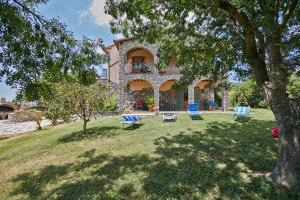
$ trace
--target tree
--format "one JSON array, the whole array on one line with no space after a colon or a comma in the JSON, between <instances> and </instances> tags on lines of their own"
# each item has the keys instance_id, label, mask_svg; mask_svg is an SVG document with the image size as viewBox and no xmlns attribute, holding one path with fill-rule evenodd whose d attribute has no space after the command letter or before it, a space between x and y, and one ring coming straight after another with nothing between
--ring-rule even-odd
<instances>
[{"instance_id":1,"label":"tree","mask_svg":"<svg viewBox=\"0 0 300 200\"><path fill-rule=\"evenodd\" d=\"M83 127L82 134L87 134L87 124L93 116L95 116L101 112L108 110L107 103L114 97L103 84L97 83L90 85L83 85L78 82L70 82L57 83L54 87L55 94L51 100L45 99L41 101L41 105L45 108L45 116L54 122L60 119L66 121L70 119L70 117L75 116L83 121Z\"/></svg>"},{"instance_id":2,"label":"tree","mask_svg":"<svg viewBox=\"0 0 300 200\"><path fill-rule=\"evenodd\" d=\"M244 100L245 102L244 98L245 98L250 107L260 107L260 102L264 101L262 94L261 95L260 91L255 82L253 79L249 79L241 83L233 84L230 90L230 96L229 94L230 103L233 107L236 103L240 102L241 103L245 103Z\"/></svg>"},{"instance_id":3,"label":"tree","mask_svg":"<svg viewBox=\"0 0 300 200\"><path fill-rule=\"evenodd\" d=\"M104 56L101 57L95 50L103 45L100 39L96 44L85 38L81 41L75 40L71 32L67 29L66 25L62 23L57 19L47 19L37 12L37 6L41 4L47 3L47 0L0 0L0 81L4 81L11 86L19 89L19 96L23 98L24 94L29 100L37 100L41 94L51 96L51 94L45 94L51 91L51 87L45 83L59 82L66 79L69 73L77 74L80 77L83 84L90 84L86 82L92 77L96 78L94 66L105 61Z\"/></svg>"},{"instance_id":4,"label":"tree","mask_svg":"<svg viewBox=\"0 0 300 200\"><path fill-rule=\"evenodd\" d=\"M252 74L265 99L270 105L280 129L280 150L277 164L272 172L267 175L268 179L275 181L289 188L300 189L300 104L299 99L292 99L288 97L287 90L288 76L299 68L299 27L300 12L299 0L251 0L247 1L227 0L204 0L200 1L174 0L163 1L159 0L143 0L121 1L107 0L107 12L115 19L111 21L112 31L117 32L122 32L125 36L134 35L142 41L158 42L161 46L159 53L160 65L166 65L172 55L176 55L178 66L184 66L183 75L187 81L203 75L208 76L224 75L228 71L233 70L243 75Z\"/></svg>"},{"instance_id":5,"label":"tree","mask_svg":"<svg viewBox=\"0 0 300 200\"><path fill-rule=\"evenodd\" d=\"M288 93L290 98L300 98L300 72L299 74L295 73L293 74L292 74L289 80L289 83L287 87Z\"/></svg>"}]
</instances>

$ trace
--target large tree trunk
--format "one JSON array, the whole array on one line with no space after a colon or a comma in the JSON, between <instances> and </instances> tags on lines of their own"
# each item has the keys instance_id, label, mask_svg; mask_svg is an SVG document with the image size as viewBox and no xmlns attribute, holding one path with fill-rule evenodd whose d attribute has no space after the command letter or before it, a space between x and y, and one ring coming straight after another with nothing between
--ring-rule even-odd
<instances>
[{"instance_id":1,"label":"large tree trunk","mask_svg":"<svg viewBox=\"0 0 300 200\"><path fill-rule=\"evenodd\" d=\"M299 118L300 112L300 103L299 99L297 100L291 100L290 103L286 101L286 105L288 105L288 111L279 113L274 113L278 123L279 129L279 155L277 163L274 170L270 173L268 173L266 177L270 180L274 181L284 186L289 189L293 190L298 191L300 190L300 122Z\"/></svg>"},{"instance_id":2,"label":"large tree trunk","mask_svg":"<svg viewBox=\"0 0 300 200\"><path fill-rule=\"evenodd\" d=\"M266 100L270 103L277 122L280 129L280 140L279 145L280 151L278 161L274 170L267 177L291 189L300 189L300 113L300 102L293 102L288 98L286 90L288 72L286 68L283 64L283 59L280 45L282 42L282 31L298 2L294 1L292 9L288 9L288 15L285 15L283 24L279 25L276 14L278 11L272 9L271 5L272 1L261 2L260 6L262 7L264 35L259 35L257 28L248 17L245 13L239 10L233 5L227 1L220 0L218 1L220 9L224 10L232 17L234 23L238 22L243 30L244 44L243 49L243 53L248 63L252 67L257 84L260 88Z\"/></svg>"}]
</instances>

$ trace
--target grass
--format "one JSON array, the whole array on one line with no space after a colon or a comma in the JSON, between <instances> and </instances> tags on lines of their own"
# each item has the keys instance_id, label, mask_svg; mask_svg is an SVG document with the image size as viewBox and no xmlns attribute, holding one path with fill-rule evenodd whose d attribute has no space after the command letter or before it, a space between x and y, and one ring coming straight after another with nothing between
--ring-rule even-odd
<instances>
[{"instance_id":1,"label":"grass","mask_svg":"<svg viewBox=\"0 0 300 200\"><path fill-rule=\"evenodd\" d=\"M248 120L234 121L231 114L207 114L202 116L203 120L192 120L185 114L179 115L177 122L162 123L158 116L146 117L142 120L143 124L131 130L123 130L120 121L120 117L113 117L96 120L89 123L89 135L85 136L80 135L81 123L77 122L23 135L0 137L0 199L155 199L286 199L299 198L299 196L285 192L278 186L265 180L264 174L272 169L275 165L278 148L270 136L270 128L275 125L272 113L266 110L254 110Z\"/></svg>"}]
</instances>

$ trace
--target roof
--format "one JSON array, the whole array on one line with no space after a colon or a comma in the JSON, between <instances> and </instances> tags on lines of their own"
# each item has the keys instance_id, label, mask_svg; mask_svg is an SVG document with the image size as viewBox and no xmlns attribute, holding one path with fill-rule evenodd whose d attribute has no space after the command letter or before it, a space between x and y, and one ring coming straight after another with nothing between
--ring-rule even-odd
<instances>
[{"instance_id":1,"label":"roof","mask_svg":"<svg viewBox=\"0 0 300 200\"><path fill-rule=\"evenodd\" d=\"M116 48L119 49L120 42L121 43L127 41L133 40L137 38L133 36L132 37L117 39L113 41L114 43L108 46L103 49L106 53L108 53L110 49L114 46L118 47Z\"/></svg>"},{"instance_id":2,"label":"roof","mask_svg":"<svg viewBox=\"0 0 300 200\"><path fill-rule=\"evenodd\" d=\"M114 46L117 46L115 44L111 44L111 45L104 47L103 50L105 53L108 53L110 49Z\"/></svg>"},{"instance_id":3,"label":"roof","mask_svg":"<svg viewBox=\"0 0 300 200\"><path fill-rule=\"evenodd\" d=\"M128 41L136 39L137 38L133 36L131 37L118 39L114 40L114 42L117 46L117 44L125 41Z\"/></svg>"}]
</instances>

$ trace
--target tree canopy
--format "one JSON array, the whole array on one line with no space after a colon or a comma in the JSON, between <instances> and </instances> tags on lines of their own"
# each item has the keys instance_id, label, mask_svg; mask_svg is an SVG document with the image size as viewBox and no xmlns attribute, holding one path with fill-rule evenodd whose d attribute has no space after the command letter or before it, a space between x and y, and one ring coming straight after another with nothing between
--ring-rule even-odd
<instances>
[{"instance_id":1,"label":"tree canopy","mask_svg":"<svg viewBox=\"0 0 300 200\"><path fill-rule=\"evenodd\" d=\"M81 80L82 84L89 84L90 78L95 80L95 70L94 66L106 61L105 57L100 55L96 52L96 48L103 47L102 40L99 39L96 43L85 38L81 41L75 40L71 31L69 31L65 24L61 23L58 19L47 19L40 14L37 10L38 5L47 3L47 0L0 0L0 81L5 80L8 85L18 88L22 94L29 96L29 100L36 99L39 94L44 91L49 91L49 87L44 82L55 82L60 81L65 78L67 74L71 73L76 74Z\"/></svg>"}]
</instances>

